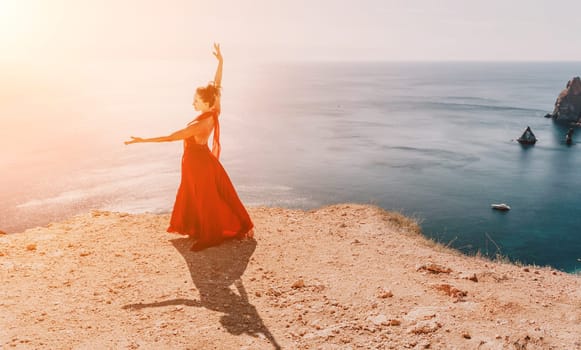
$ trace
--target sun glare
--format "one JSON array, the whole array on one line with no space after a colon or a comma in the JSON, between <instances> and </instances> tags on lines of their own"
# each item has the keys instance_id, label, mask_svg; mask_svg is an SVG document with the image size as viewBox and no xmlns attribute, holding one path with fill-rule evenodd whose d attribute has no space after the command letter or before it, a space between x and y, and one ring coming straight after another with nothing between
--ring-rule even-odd
<instances>
[{"instance_id":1,"label":"sun glare","mask_svg":"<svg viewBox=\"0 0 581 350\"><path fill-rule=\"evenodd\" d=\"M16 0L0 0L0 33L3 40L9 40L16 41L17 35L25 31L27 26L31 23L27 23L25 14L26 10L25 2L20 3Z\"/></svg>"},{"instance_id":2,"label":"sun glare","mask_svg":"<svg viewBox=\"0 0 581 350\"><path fill-rule=\"evenodd\" d=\"M20 58L27 54L31 48L38 46L43 37L42 29L43 11L43 7L40 1L20 0L0 0L0 48L3 58Z\"/></svg>"}]
</instances>

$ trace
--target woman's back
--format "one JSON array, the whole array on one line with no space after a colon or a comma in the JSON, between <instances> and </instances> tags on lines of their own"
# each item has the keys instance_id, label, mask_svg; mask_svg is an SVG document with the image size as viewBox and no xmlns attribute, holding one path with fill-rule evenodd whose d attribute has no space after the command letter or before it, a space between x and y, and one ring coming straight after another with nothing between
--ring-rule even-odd
<instances>
[{"instance_id":1,"label":"woman's back","mask_svg":"<svg viewBox=\"0 0 581 350\"><path fill-rule=\"evenodd\" d=\"M192 122L188 124L188 127L192 127L195 125L197 131L193 135L185 140L185 142L192 142L203 145L208 143L208 140L215 126L214 118L217 118L217 116L207 116L203 114Z\"/></svg>"}]
</instances>

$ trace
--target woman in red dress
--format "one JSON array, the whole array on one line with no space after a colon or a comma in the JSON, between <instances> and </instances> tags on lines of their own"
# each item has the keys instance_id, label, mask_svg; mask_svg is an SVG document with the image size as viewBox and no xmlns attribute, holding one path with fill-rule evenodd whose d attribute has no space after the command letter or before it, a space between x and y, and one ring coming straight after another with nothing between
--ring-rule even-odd
<instances>
[{"instance_id":1,"label":"woman in red dress","mask_svg":"<svg viewBox=\"0 0 581 350\"><path fill-rule=\"evenodd\" d=\"M248 213L240 200L228 175L219 161L220 149L219 136L220 94L223 60L219 45L214 44L214 54L219 61L214 82L205 87L198 87L193 102L194 109L202 113L185 127L167 136L148 138L131 137L125 144L148 142L166 142L184 140L184 150L181 167L181 182L177 194L169 226L167 231L191 236L196 241L190 250L197 251L217 245L229 238L253 238L253 224ZM209 149L208 140L213 130L212 150Z\"/></svg>"}]
</instances>

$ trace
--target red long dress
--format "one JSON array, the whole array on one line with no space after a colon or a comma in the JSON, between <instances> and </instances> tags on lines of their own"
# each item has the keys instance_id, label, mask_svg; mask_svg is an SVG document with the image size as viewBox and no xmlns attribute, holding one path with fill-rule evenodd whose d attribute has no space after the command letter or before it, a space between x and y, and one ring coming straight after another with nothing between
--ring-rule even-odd
<instances>
[{"instance_id":1,"label":"red long dress","mask_svg":"<svg viewBox=\"0 0 581 350\"><path fill-rule=\"evenodd\" d=\"M254 226L247 211L243 205L228 175L218 159L220 151L219 136L220 131L218 120L220 109L216 108L198 116L194 121L199 121L209 118L214 118L214 134L212 152L206 144L197 144L194 136L184 140L184 150L181 167L181 182L177 194L169 226L166 232L177 233L191 236L196 240L191 249L195 251L221 244L225 239L252 237L251 231Z\"/></svg>"}]
</instances>

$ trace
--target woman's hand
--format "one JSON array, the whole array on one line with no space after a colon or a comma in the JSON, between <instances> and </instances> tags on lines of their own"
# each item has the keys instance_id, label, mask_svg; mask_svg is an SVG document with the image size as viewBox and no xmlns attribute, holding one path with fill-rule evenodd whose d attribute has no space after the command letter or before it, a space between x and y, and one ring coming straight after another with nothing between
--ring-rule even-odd
<instances>
[{"instance_id":1,"label":"woman's hand","mask_svg":"<svg viewBox=\"0 0 581 350\"><path fill-rule=\"evenodd\" d=\"M134 143L138 143L145 142L143 138L137 137L130 136L132 140L128 141L125 141L124 144L127 145Z\"/></svg>"},{"instance_id":2,"label":"woman's hand","mask_svg":"<svg viewBox=\"0 0 581 350\"><path fill-rule=\"evenodd\" d=\"M216 43L214 43L214 49L215 51L213 53L216 58L221 62L223 61L223 59L222 55L220 51L220 45Z\"/></svg>"}]
</instances>

